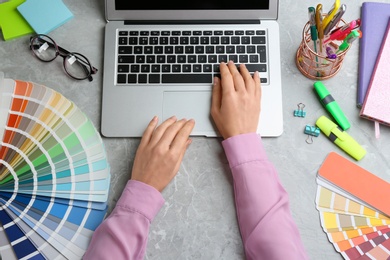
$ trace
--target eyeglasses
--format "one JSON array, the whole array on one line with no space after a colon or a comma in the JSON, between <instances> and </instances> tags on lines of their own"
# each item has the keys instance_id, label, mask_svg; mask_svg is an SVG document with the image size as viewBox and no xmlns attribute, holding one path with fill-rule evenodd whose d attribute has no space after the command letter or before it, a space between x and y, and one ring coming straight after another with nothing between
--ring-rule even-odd
<instances>
[{"instance_id":1,"label":"eyeglasses","mask_svg":"<svg viewBox=\"0 0 390 260\"><path fill-rule=\"evenodd\" d=\"M35 36L30 38L30 48L34 56L40 60L46 62L50 62L54 60L58 56L63 57L63 65L66 73L71 77L77 80L83 80L88 78L89 82L93 80L92 75L97 73L98 69L92 66L87 58L83 55L79 53L74 52L70 52L58 46L54 40L48 36L43 34L39 34Z\"/></svg>"}]
</instances>

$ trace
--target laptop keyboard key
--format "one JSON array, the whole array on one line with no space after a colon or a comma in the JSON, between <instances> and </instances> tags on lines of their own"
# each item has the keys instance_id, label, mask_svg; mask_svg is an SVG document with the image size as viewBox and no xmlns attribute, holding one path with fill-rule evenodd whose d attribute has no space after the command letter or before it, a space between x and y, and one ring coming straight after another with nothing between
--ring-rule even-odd
<instances>
[{"instance_id":1,"label":"laptop keyboard key","mask_svg":"<svg viewBox=\"0 0 390 260\"><path fill-rule=\"evenodd\" d=\"M160 74L150 74L149 77L149 83L153 83L156 84L160 83Z\"/></svg>"},{"instance_id":2,"label":"laptop keyboard key","mask_svg":"<svg viewBox=\"0 0 390 260\"><path fill-rule=\"evenodd\" d=\"M127 83L132 84L138 83L137 82L137 75L135 74L128 74L128 79Z\"/></svg>"},{"instance_id":3,"label":"laptop keyboard key","mask_svg":"<svg viewBox=\"0 0 390 260\"><path fill-rule=\"evenodd\" d=\"M234 54L235 55L229 55L229 60L233 61L235 63L239 62L238 61L238 55Z\"/></svg>"},{"instance_id":4,"label":"laptop keyboard key","mask_svg":"<svg viewBox=\"0 0 390 260\"><path fill-rule=\"evenodd\" d=\"M198 74L193 73L189 74L163 74L162 77L162 83L212 83L213 78L213 74Z\"/></svg>"},{"instance_id":5,"label":"laptop keyboard key","mask_svg":"<svg viewBox=\"0 0 390 260\"><path fill-rule=\"evenodd\" d=\"M248 63L249 59L248 61L248 55L239 55L239 63Z\"/></svg>"},{"instance_id":6,"label":"laptop keyboard key","mask_svg":"<svg viewBox=\"0 0 390 260\"><path fill-rule=\"evenodd\" d=\"M258 55L251 55L249 56L250 62L251 63L258 63L259 59Z\"/></svg>"},{"instance_id":7,"label":"laptop keyboard key","mask_svg":"<svg viewBox=\"0 0 390 260\"><path fill-rule=\"evenodd\" d=\"M265 37L261 36L253 36L252 39L252 44L265 44Z\"/></svg>"},{"instance_id":8,"label":"laptop keyboard key","mask_svg":"<svg viewBox=\"0 0 390 260\"><path fill-rule=\"evenodd\" d=\"M266 47L264 46L258 46L257 49L257 51L260 55L260 61L261 63L265 63L267 62L266 55Z\"/></svg>"},{"instance_id":9,"label":"laptop keyboard key","mask_svg":"<svg viewBox=\"0 0 390 260\"><path fill-rule=\"evenodd\" d=\"M187 64L182 66L183 72L191 72L191 65Z\"/></svg>"},{"instance_id":10,"label":"laptop keyboard key","mask_svg":"<svg viewBox=\"0 0 390 260\"><path fill-rule=\"evenodd\" d=\"M129 71L129 65L118 65L118 73L128 73Z\"/></svg>"},{"instance_id":11,"label":"laptop keyboard key","mask_svg":"<svg viewBox=\"0 0 390 260\"><path fill-rule=\"evenodd\" d=\"M147 74L139 74L138 77L138 83L147 83Z\"/></svg>"},{"instance_id":12,"label":"laptop keyboard key","mask_svg":"<svg viewBox=\"0 0 390 260\"><path fill-rule=\"evenodd\" d=\"M172 72L179 73L177 72L181 72L181 66L177 64L173 64L175 65L172 65Z\"/></svg>"},{"instance_id":13,"label":"laptop keyboard key","mask_svg":"<svg viewBox=\"0 0 390 260\"><path fill-rule=\"evenodd\" d=\"M117 83L126 83L126 74L118 74L117 77Z\"/></svg>"},{"instance_id":14,"label":"laptop keyboard key","mask_svg":"<svg viewBox=\"0 0 390 260\"><path fill-rule=\"evenodd\" d=\"M160 72L160 65L156 64L154 66L153 64L151 68L152 72L153 73Z\"/></svg>"},{"instance_id":15,"label":"laptop keyboard key","mask_svg":"<svg viewBox=\"0 0 390 260\"><path fill-rule=\"evenodd\" d=\"M261 72L265 72L267 71L267 67L266 64L246 64L246 68L247 68L249 72L254 72L256 71Z\"/></svg>"}]
</instances>

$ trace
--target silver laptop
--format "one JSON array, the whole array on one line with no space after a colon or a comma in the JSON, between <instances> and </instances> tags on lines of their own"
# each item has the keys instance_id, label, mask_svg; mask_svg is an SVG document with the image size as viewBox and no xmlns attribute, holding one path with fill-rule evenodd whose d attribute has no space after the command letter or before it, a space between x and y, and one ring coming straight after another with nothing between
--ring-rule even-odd
<instances>
[{"instance_id":1,"label":"silver laptop","mask_svg":"<svg viewBox=\"0 0 390 260\"><path fill-rule=\"evenodd\" d=\"M245 63L251 72L259 71L262 84L262 100L261 113L258 131L263 137L276 137L283 133L282 96L281 78L279 26L277 22L279 7L279 0L250 0L232 1L208 0L186 1L159 1L154 3L143 1L105 0L106 16L102 102L101 134L106 137L140 137L153 116L157 115L162 121L176 114L177 118L195 119L196 123L192 136L219 136L210 115L211 95L214 76L219 76L219 62L233 60L236 64Z\"/></svg>"}]
</instances>

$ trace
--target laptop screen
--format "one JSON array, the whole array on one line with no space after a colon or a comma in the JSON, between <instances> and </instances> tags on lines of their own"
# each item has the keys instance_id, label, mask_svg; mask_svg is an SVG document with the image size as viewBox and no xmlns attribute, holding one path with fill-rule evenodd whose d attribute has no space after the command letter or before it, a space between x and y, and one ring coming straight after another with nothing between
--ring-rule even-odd
<instances>
[{"instance_id":1,"label":"laptop screen","mask_svg":"<svg viewBox=\"0 0 390 260\"><path fill-rule=\"evenodd\" d=\"M278 16L279 0L228 0L224 1L218 0L213 0L181 1L177 2L172 0L166 1L157 1L152 4L148 1L136 1L138 2L123 0L105 0L106 8L105 7L107 21L147 21L156 20L160 21L173 20L277 20Z\"/></svg>"},{"instance_id":2,"label":"laptop screen","mask_svg":"<svg viewBox=\"0 0 390 260\"><path fill-rule=\"evenodd\" d=\"M258 9L265 10L269 9L269 1L251 0L241 1L233 0L226 1L214 0L212 1L208 0L186 1L157 1L151 5L149 1L138 1L135 3L132 1L115 0L115 6L116 10L200 10L204 9L219 10L243 10Z\"/></svg>"}]
</instances>

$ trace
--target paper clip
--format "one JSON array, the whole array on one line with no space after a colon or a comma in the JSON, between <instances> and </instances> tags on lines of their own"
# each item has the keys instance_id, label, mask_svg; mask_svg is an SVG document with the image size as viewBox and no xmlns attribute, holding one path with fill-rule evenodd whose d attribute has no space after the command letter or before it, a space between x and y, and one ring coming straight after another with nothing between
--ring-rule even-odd
<instances>
[{"instance_id":1,"label":"paper clip","mask_svg":"<svg viewBox=\"0 0 390 260\"><path fill-rule=\"evenodd\" d=\"M306 125L304 131L304 133L308 135L306 141L306 143L310 144L313 143L313 136L318 137L320 133L320 129L318 127L309 125Z\"/></svg>"},{"instance_id":2,"label":"paper clip","mask_svg":"<svg viewBox=\"0 0 390 260\"><path fill-rule=\"evenodd\" d=\"M303 108L306 106L302 103L299 103L298 106L298 110L294 110L294 116L297 117L304 117L306 116L306 112L302 110L304 109Z\"/></svg>"}]
</instances>

